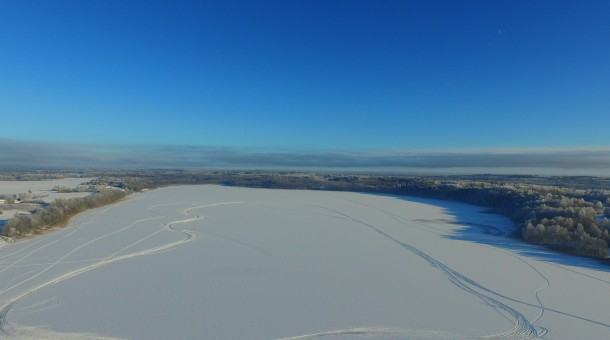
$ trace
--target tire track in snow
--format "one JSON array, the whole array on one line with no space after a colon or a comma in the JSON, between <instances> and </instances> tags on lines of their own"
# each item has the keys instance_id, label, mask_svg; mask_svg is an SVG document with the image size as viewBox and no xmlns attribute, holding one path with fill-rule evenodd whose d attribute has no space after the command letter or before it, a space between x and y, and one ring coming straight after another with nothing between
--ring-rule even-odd
<instances>
[{"instance_id":1,"label":"tire track in snow","mask_svg":"<svg viewBox=\"0 0 610 340\"><path fill-rule=\"evenodd\" d=\"M386 215L392 219L408 227L413 228L433 234L438 235L438 233L443 234L447 231L436 227L420 223L415 223L412 221L399 215L365 203L355 200L348 199L342 198L337 198L344 201L352 202L356 204L364 206L364 207L376 210ZM433 232L434 229L437 233Z\"/></svg>"},{"instance_id":2,"label":"tire track in snow","mask_svg":"<svg viewBox=\"0 0 610 340\"><path fill-rule=\"evenodd\" d=\"M604 283L610 285L610 281L607 281L600 278L571 269L564 266L549 262L546 264L548 264L560 269L571 272L580 276L586 277L590 279Z\"/></svg>"},{"instance_id":3,"label":"tire track in snow","mask_svg":"<svg viewBox=\"0 0 610 340\"><path fill-rule=\"evenodd\" d=\"M538 274L542 279L546 281L546 285L541 287L535 290L535 297L539 304L540 311L539 315L531 322L533 323L537 322L543 315L545 311L545 307L540 298L539 293L544 289L550 287L551 283L545 275L543 274L535 267L530 263L512 253L487 245L484 245L488 248L495 251L503 253L516 259L522 262L528 266Z\"/></svg>"},{"instance_id":4,"label":"tire track in snow","mask_svg":"<svg viewBox=\"0 0 610 340\"><path fill-rule=\"evenodd\" d=\"M185 238L167 244L149 248L119 256L117 254L149 238L149 235L141 239L105 258L95 263L68 272L58 276L53 279L40 284L30 289L11 298L3 304L0 310L0 335L9 336L15 336L17 331L12 328L7 321L7 314L19 300L42 289L69 279L81 274L112 263L142 256L156 254L174 249L179 246L196 238L196 236L193 231L175 229L174 225L192 222L204 217L197 215L190 218L166 223L163 228L155 233L167 230L184 234ZM33 279L49 269L59 263L68 256L78 250L111 235L124 231L143 221L163 218L165 216L158 216L139 220L132 223L127 226L108 234L106 234L89 241L67 253L42 271L0 293L0 296L9 290L18 287L24 283ZM194 206L184 211L189 214L192 209L201 208L231 204L246 203L244 202L225 202L221 203L214 203L201 206ZM157 205L156 206L169 205L172 203ZM150 210L155 206L151 206Z\"/></svg>"},{"instance_id":5,"label":"tire track in snow","mask_svg":"<svg viewBox=\"0 0 610 340\"><path fill-rule=\"evenodd\" d=\"M148 218L139 220L132 223L111 233L105 234L99 237L93 239L73 249L65 254L36 274L24 280L17 284L10 286L4 290L0 291L0 296L38 277L51 269L62 262L63 260L81 249L86 247L98 241L131 228L137 224L146 221L155 219L159 219L161 217L156 217L152 218Z\"/></svg>"},{"instance_id":6,"label":"tire track in snow","mask_svg":"<svg viewBox=\"0 0 610 340\"><path fill-rule=\"evenodd\" d=\"M239 245L253 250L264 255L268 256L272 255L267 251L258 247L239 240L216 233L207 231L201 231L201 233L215 237L227 241L234 243ZM202 206L194 206L185 210L184 213L189 214L191 210L215 206L231 204L245 204L248 202L225 202L223 203L218 203L210 204ZM160 204L152 207L171 205L175 203L170 203L168 204ZM196 202L183 202L186 203L198 203ZM151 211L155 211L150 208L149 209Z\"/></svg>"},{"instance_id":7,"label":"tire track in snow","mask_svg":"<svg viewBox=\"0 0 610 340\"><path fill-rule=\"evenodd\" d=\"M477 297L496 310L510 315L516 322L514 327L504 332L487 336L477 337L480 338L532 338L544 336L548 331L543 328L538 329L530 322L521 313L505 304L475 289L476 288L491 291L476 282L445 265L431 256L415 247L400 241L392 236L372 225L336 210L324 207L320 207L333 212L345 218L362 225L423 259L433 267L438 269L443 272L450 282L459 288Z\"/></svg>"},{"instance_id":8,"label":"tire track in snow","mask_svg":"<svg viewBox=\"0 0 610 340\"><path fill-rule=\"evenodd\" d=\"M523 263L532 269L540 277L547 283L545 285L538 288L534 291L535 297L538 302L538 306L540 309L540 314L531 322L533 323L538 321L542 316L544 314L545 308L539 296L540 292L544 289L549 287L551 283L546 276L530 263L512 253L487 245L484 245L488 248L495 251L500 252L513 258ZM425 229L417 227L417 225L423 225L423 224L408 220L403 217L380 208L369 205L365 203L354 200L347 200L349 201L381 212L398 222L409 227L416 227L417 229L429 231ZM477 287L493 294L509 300L525 304L531 306L531 304L513 299L481 286L477 284ZM434 227L430 227L445 235L446 231Z\"/></svg>"},{"instance_id":9,"label":"tire track in snow","mask_svg":"<svg viewBox=\"0 0 610 340\"><path fill-rule=\"evenodd\" d=\"M543 302L541 300L539 295L541 291L549 287L551 284L547 277L535 267L530 263L512 253L487 245L483 245L490 249L495 251L500 252L513 258L523 263L532 269L540 277L544 280L546 284L536 289L534 292L535 297L538 303L538 306L540 309L539 315L535 319L530 322L535 323L543 316L545 309ZM531 304L516 300L512 298L503 295L484 287L477 284L477 288L482 289L495 295L509 300L526 304L531 306ZM386 213L390 216L395 215L380 209L374 208ZM416 224L420 224L415 222L407 223L405 220L404 225ZM400 222L400 220L396 219L395 220Z\"/></svg>"},{"instance_id":10,"label":"tire track in snow","mask_svg":"<svg viewBox=\"0 0 610 340\"><path fill-rule=\"evenodd\" d=\"M39 243L44 241L48 238L50 238L54 235L51 234L47 234L49 235L41 235L41 237L38 237L29 244L26 246L14 252L1 256L0 255L0 259L10 258L12 256L20 253L34 246ZM8 245L8 243L3 245L4 246ZM13 242L17 242L15 241L13 240Z\"/></svg>"},{"instance_id":11,"label":"tire track in snow","mask_svg":"<svg viewBox=\"0 0 610 340\"><path fill-rule=\"evenodd\" d=\"M352 335L369 337L370 336L400 336L408 339L415 337L419 339L422 338L446 338L448 339L452 338L455 340L456 336L445 332L434 331L416 330L392 328L380 327L361 327L357 328L354 328L323 332L309 334L305 335L286 337L278 339L276 340L296 340L325 337L334 336L348 336Z\"/></svg>"},{"instance_id":12,"label":"tire track in snow","mask_svg":"<svg viewBox=\"0 0 610 340\"><path fill-rule=\"evenodd\" d=\"M35 241L19 250L10 254L6 255L2 258L11 256L21 252L35 245L45 241L51 238L56 235L60 235L60 237L37 248L33 250L16 260L11 262L8 262L8 266L4 267L0 270L0 274L8 269L13 267L17 264L51 245L61 241L69 237L78 231L82 229L91 223L99 216L103 213L113 208L114 205L105 208L99 211L86 221L79 224L74 227L68 232L64 236L60 233L49 233L48 237L43 236L39 238L37 237Z\"/></svg>"}]
</instances>

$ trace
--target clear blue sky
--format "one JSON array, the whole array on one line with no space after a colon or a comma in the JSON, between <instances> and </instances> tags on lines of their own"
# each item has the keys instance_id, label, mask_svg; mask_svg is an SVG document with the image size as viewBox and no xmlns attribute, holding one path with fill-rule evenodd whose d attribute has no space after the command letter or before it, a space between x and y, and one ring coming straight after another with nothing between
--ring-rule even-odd
<instances>
[{"instance_id":1,"label":"clear blue sky","mask_svg":"<svg viewBox=\"0 0 610 340\"><path fill-rule=\"evenodd\" d=\"M45 1L0 1L0 138L6 140L87 144L176 145L293 150L403 150L467 148L610 147L610 1L384 1L334 0L280 1Z\"/></svg>"}]
</instances>

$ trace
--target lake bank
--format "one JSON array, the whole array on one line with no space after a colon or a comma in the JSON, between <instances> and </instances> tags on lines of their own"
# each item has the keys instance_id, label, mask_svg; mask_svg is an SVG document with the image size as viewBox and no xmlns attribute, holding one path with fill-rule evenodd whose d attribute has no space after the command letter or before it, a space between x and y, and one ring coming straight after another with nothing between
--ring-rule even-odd
<instances>
[{"instance_id":1,"label":"lake bank","mask_svg":"<svg viewBox=\"0 0 610 340\"><path fill-rule=\"evenodd\" d=\"M535 337L548 329L553 338L598 337L608 332L608 306L594 297L605 294L610 276L604 269L549 262L500 246L503 238L499 236L498 245L475 242L475 232L468 233L471 239L459 238L461 231L482 224L510 229L510 221L500 216L480 213L480 208L459 203L445 206L369 194L317 191L252 189L212 186L185 186L163 188L133 195L123 202L81 213L72 219L67 228L1 248L0 299L5 306L7 329L15 335L51 336L50 329L70 334L124 338L289 338L323 333L329 335L367 334L377 336L448 338L496 335ZM585 286L590 296L581 296L574 289Z\"/></svg>"}]
</instances>

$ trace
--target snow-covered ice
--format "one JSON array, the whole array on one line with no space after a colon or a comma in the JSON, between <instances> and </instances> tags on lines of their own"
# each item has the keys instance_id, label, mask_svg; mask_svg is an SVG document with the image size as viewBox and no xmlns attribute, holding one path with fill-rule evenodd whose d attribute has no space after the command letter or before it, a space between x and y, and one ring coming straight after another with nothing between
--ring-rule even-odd
<instances>
[{"instance_id":1,"label":"snow-covered ice","mask_svg":"<svg viewBox=\"0 0 610 340\"><path fill-rule=\"evenodd\" d=\"M137 194L122 202L76 215L66 228L0 247L0 337L35 338L223 339L302 339L320 337L363 338L525 338L544 337L553 339L604 338L610 333L610 267L585 259L552 253L510 237L513 226L503 217L480 212L481 208L457 203L357 193L255 189L214 186L178 186L159 189Z\"/></svg>"}]
</instances>

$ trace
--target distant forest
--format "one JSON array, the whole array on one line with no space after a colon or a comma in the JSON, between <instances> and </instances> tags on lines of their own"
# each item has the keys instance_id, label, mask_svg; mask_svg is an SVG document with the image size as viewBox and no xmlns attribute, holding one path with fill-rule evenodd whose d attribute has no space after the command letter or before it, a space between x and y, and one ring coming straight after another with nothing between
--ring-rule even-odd
<instances>
[{"instance_id":1,"label":"distant forest","mask_svg":"<svg viewBox=\"0 0 610 340\"><path fill-rule=\"evenodd\" d=\"M606 178L588 177L499 176L495 175L440 177L377 175L254 171L199 171L177 170L92 170L78 173L79 177L96 177L89 185L117 187L124 191L113 190L108 193L98 193L93 200L103 204L119 199L127 192L172 185L197 184L214 184L247 187L347 191L394 194L457 201L487 207L493 212L508 216L517 226L516 235L533 244L543 245L558 251L594 258L607 258L610 239L610 180ZM97 206L99 203L87 202L81 206L81 202L73 201L78 208L68 210L70 215L84 207ZM2 233L8 235L12 226L18 232L17 223L9 219ZM32 215L44 222L45 214L42 210ZM54 207L53 203L43 210ZM110 194L119 196L107 198ZM64 199L61 204L68 204ZM35 176L21 176L27 178Z\"/></svg>"}]
</instances>

